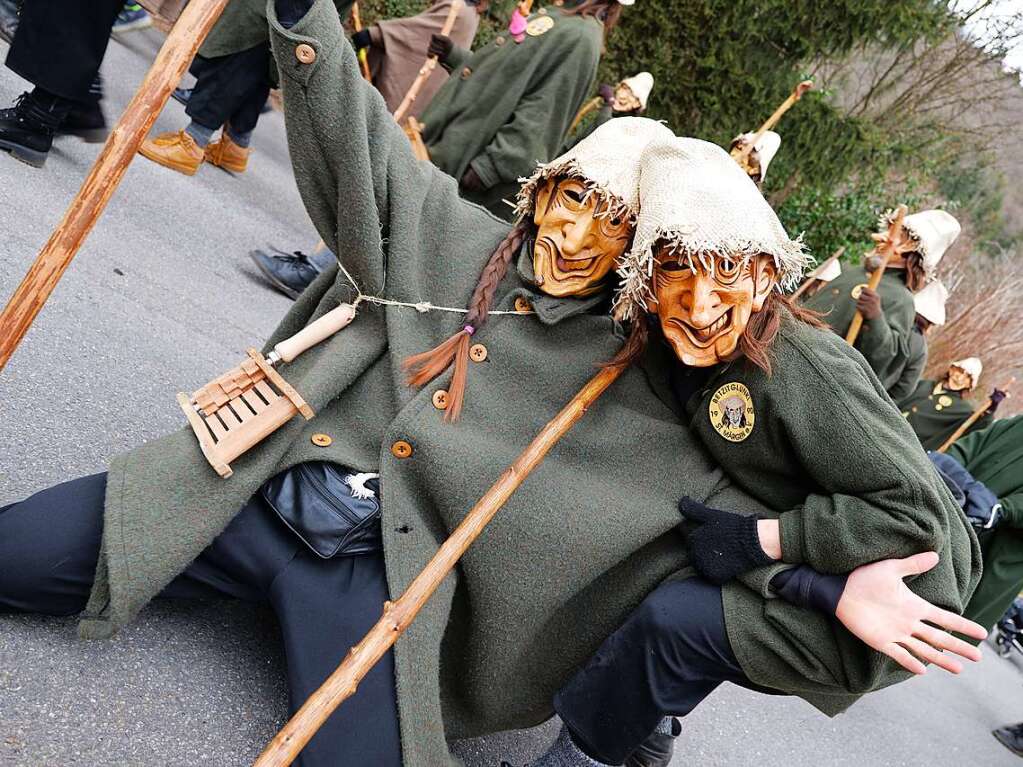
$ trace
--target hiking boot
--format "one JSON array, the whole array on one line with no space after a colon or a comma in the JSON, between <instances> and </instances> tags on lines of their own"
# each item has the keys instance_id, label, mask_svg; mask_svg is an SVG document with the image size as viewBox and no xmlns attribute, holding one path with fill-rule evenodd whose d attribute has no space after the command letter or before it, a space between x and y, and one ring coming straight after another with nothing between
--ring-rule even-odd
<instances>
[{"instance_id":1,"label":"hiking boot","mask_svg":"<svg viewBox=\"0 0 1023 767\"><path fill-rule=\"evenodd\" d=\"M76 102L56 131L57 135L69 135L79 137L86 143L103 143L109 134L104 114L98 102Z\"/></svg>"},{"instance_id":2,"label":"hiking boot","mask_svg":"<svg viewBox=\"0 0 1023 767\"><path fill-rule=\"evenodd\" d=\"M235 143L225 130L221 132L219 140L209 143L205 150L205 160L232 173L243 173L246 169L249 156L251 152L251 148L244 148Z\"/></svg>"},{"instance_id":3,"label":"hiking boot","mask_svg":"<svg viewBox=\"0 0 1023 767\"><path fill-rule=\"evenodd\" d=\"M18 9L18 3L13 0L0 0L0 38L9 43L12 42L16 32L19 20Z\"/></svg>"},{"instance_id":4,"label":"hiking boot","mask_svg":"<svg viewBox=\"0 0 1023 767\"><path fill-rule=\"evenodd\" d=\"M274 255L262 250L253 250L248 254L269 282L278 290L293 299L297 299L300 294L322 271L310 257L299 251L289 254L285 254L279 251Z\"/></svg>"},{"instance_id":5,"label":"hiking boot","mask_svg":"<svg viewBox=\"0 0 1023 767\"><path fill-rule=\"evenodd\" d=\"M1023 723L1019 723L1001 728L992 731L993 736L1008 749L1018 756L1023 756Z\"/></svg>"},{"instance_id":6,"label":"hiking boot","mask_svg":"<svg viewBox=\"0 0 1023 767\"><path fill-rule=\"evenodd\" d=\"M12 108L0 110L0 149L8 152L16 159L38 168L43 167L51 147L55 130L64 119L70 108L72 102L46 93L37 93L38 89L30 93L24 93L17 98Z\"/></svg>"},{"instance_id":7,"label":"hiking boot","mask_svg":"<svg viewBox=\"0 0 1023 767\"><path fill-rule=\"evenodd\" d=\"M145 157L163 166L190 176L195 174L204 159L204 151L186 131L182 130L177 132L171 132L160 134L153 138L145 139L139 149L139 153Z\"/></svg>"},{"instance_id":8,"label":"hiking boot","mask_svg":"<svg viewBox=\"0 0 1023 767\"><path fill-rule=\"evenodd\" d=\"M117 34L145 28L151 26L152 20L148 13L137 3L127 1L118 15L113 25L111 32Z\"/></svg>"}]
</instances>

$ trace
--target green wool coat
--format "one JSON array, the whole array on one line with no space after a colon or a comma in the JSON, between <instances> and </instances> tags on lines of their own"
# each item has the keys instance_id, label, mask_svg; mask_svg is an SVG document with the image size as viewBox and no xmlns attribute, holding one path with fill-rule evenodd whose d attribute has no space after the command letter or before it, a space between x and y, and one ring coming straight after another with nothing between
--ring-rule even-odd
<instances>
[{"instance_id":1,"label":"green wool coat","mask_svg":"<svg viewBox=\"0 0 1023 767\"><path fill-rule=\"evenodd\" d=\"M966 610L966 616L986 627L992 627L1023 588L1023 414L1014 417L997 420L986 429L974 432L953 444L947 453L959 462L977 479L995 493L1002 505L1002 521L992 530L980 534L984 567L983 577Z\"/></svg>"},{"instance_id":2,"label":"green wool coat","mask_svg":"<svg viewBox=\"0 0 1023 767\"><path fill-rule=\"evenodd\" d=\"M915 316L913 295L906 286L902 271L885 271L878 289L882 306L882 316L875 321L864 322L855 346L862 354L881 381L886 391L909 392L914 388L923 369L919 349L914 353L911 348ZM856 311L856 301L851 294L856 285L867 285L870 275L863 267L847 267L835 280L804 303L811 309L825 314L824 319L837 334L844 338ZM912 367L907 371L911 358L918 367L914 378Z\"/></svg>"},{"instance_id":3,"label":"green wool coat","mask_svg":"<svg viewBox=\"0 0 1023 767\"><path fill-rule=\"evenodd\" d=\"M541 9L530 17L531 22L548 17L554 25L540 36L527 35L519 44L505 33L471 54L455 50L447 63L453 74L438 92L421 118L425 126L423 138L434 164L456 179L461 179L470 164L482 182L483 191L466 195L509 221L513 210L504 200L514 201L519 185L518 178L529 175L538 163L556 158L570 124L593 87L603 44L603 25L592 17L567 16L560 8Z\"/></svg>"},{"instance_id":4,"label":"green wool coat","mask_svg":"<svg viewBox=\"0 0 1023 767\"><path fill-rule=\"evenodd\" d=\"M946 391L940 381L925 379L920 381L912 395L899 402L900 408L925 450L936 450L972 415L976 404L963 397L962 392ZM966 434L988 427L994 418L990 413L986 413L974 423Z\"/></svg>"},{"instance_id":5,"label":"green wool coat","mask_svg":"<svg viewBox=\"0 0 1023 767\"><path fill-rule=\"evenodd\" d=\"M208 58L218 57L247 50L268 41L268 27L266 17L267 0L230 0L219 19L212 29L200 48L199 54ZM347 19L355 0L333 0L338 14L341 20Z\"/></svg>"},{"instance_id":6,"label":"green wool coat","mask_svg":"<svg viewBox=\"0 0 1023 767\"><path fill-rule=\"evenodd\" d=\"M758 499L779 521L784 563L807 564L821 572L842 574L869 562L932 550L940 553L939 565L910 583L916 594L960 614L982 575L977 537L910 430L861 356L835 335L790 318L784 321L772 348L771 376L744 359L717 367L709 380L685 405L685 420L736 487L714 500L729 510L726 496L740 490ZM766 643L767 629L728 622L728 635L740 664L756 683L797 693L828 713L842 711L860 694L907 679L910 675L885 656L872 651L828 617L774 599L754 606L747 591L725 590L726 615L759 611L763 622L777 633ZM745 439L733 442L722 436L709 409L716 393L736 383L746 387L751 399L753 429ZM673 398L665 383L658 385L663 402ZM651 354L671 355L664 345L654 343ZM764 663L765 654L775 655L782 663ZM771 681L757 675L769 668ZM670 364L661 359L654 368Z\"/></svg>"},{"instance_id":7,"label":"green wool coat","mask_svg":"<svg viewBox=\"0 0 1023 767\"><path fill-rule=\"evenodd\" d=\"M894 402L900 403L914 393L927 365L928 353L926 338L920 330L914 326L908 337L908 355L906 363L897 381L886 390Z\"/></svg>"}]
</instances>

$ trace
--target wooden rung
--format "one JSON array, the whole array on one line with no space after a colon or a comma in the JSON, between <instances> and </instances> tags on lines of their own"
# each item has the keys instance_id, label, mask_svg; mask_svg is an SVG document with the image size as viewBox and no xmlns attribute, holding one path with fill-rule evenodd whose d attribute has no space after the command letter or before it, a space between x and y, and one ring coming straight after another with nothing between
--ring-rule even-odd
<instances>
[{"instance_id":1,"label":"wooden rung","mask_svg":"<svg viewBox=\"0 0 1023 767\"><path fill-rule=\"evenodd\" d=\"M271 404L281 396L272 389L265 380L258 381L253 388L265 399L268 404Z\"/></svg>"},{"instance_id":2,"label":"wooden rung","mask_svg":"<svg viewBox=\"0 0 1023 767\"><path fill-rule=\"evenodd\" d=\"M217 442L218 442L227 436L227 431L220 419L216 414L205 417L204 421L209 428Z\"/></svg>"},{"instance_id":3,"label":"wooden rung","mask_svg":"<svg viewBox=\"0 0 1023 767\"><path fill-rule=\"evenodd\" d=\"M244 453L252 447L260 442L294 417L296 410L290 400L280 397L257 418L253 418L231 430L228 439L218 446L218 453L222 460L228 463Z\"/></svg>"},{"instance_id":4,"label":"wooden rung","mask_svg":"<svg viewBox=\"0 0 1023 767\"><path fill-rule=\"evenodd\" d=\"M256 363L264 374L307 420L312 419L314 415L313 410L290 384L268 364L258 350L251 348L246 352Z\"/></svg>"},{"instance_id":5,"label":"wooden rung","mask_svg":"<svg viewBox=\"0 0 1023 767\"><path fill-rule=\"evenodd\" d=\"M251 389L241 395L241 399L257 414L261 413L268 406L263 400L254 390Z\"/></svg>"},{"instance_id":6,"label":"wooden rung","mask_svg":"<svg viewBox=\"0 0 1023 767\"><path fill-rule=\"evenodd\" d=\"M233 473L227 462L221 459L206 424L195 411L190 397L183 393L178 393L177 400L192 427L200 446L201 450L208 461L221 477L225 478L230 477Z\"/></svg>"},{"instance_id":7,"label":"wooden rung","mask_svg":"<svg viewBox=\"0 0 1023 767\"><path fill-rule=\"evenodd\" d=\"M230 406L219 408L216 415L221 418L225 426L229 432L242 423Z\"/></svg>"},{"instance_id":8,"label":"wooden rung","mask_svg":"<svg viewBox=\"0 0 1023 767\"><path fill-rule=\"evenodd\" d=\"M243 423L256 416L255 415L241 396L232 399L228 406L231 411L235 414L239 421Z\"/></svg>"}]
</instances>

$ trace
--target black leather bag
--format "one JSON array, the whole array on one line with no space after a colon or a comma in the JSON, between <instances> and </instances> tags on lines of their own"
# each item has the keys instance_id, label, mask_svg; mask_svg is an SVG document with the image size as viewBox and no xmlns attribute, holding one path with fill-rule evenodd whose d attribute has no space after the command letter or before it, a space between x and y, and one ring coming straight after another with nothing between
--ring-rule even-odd
<instances>
[{"instance_id":1,"label":"black leather bag","mask_svg":"<svg viewBox=\"0 0 1023 767\"><path fill-rule=\"evenodd\" d=\"M326 462L309 462L298 464L267 481L261 488L262 497L281 519L314 553L323 558L382 552L380 521L379 480Z\"/></svg>"}]
</instances>

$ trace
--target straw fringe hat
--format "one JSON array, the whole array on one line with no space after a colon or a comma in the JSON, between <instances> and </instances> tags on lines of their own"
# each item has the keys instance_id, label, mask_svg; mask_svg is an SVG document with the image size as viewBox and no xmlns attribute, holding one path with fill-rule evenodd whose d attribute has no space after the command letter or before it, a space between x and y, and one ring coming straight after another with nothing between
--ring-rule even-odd
<instances>
[{"instance_id":1,"label":"straw fringe hat","mask_svg":"<svg viewBox=\"0 0 1023 767\"><path fill-rule=\"evenodd\" d=\"M927 285L914 295L914 304L915 312L934 325L939 326L944 325L946 320L946 303L950 293L940 280L935 280Z\"/></svg>"},{"instance_id":2,"label":"straw fringe hat","mask_svg":"<svg viewBox=\"0 0 1023 767\"><path fill-rule=\"evenodd\" d=\"M654 79L651 73L644 71L636 74L621 81L621 84L627 86L640 103L642 110L646 110L648 99L654 85Z\"/></svg>"},{"instance_id":3,"label":"straw fringe hat","mask_svg":"<svg viewBox=\"0 0 1023 767\"><path fill-rule=\"evenodd\" d=\"M745 261L763 253L772 256L777 267L780 287L786 291L799 283L804 269L813 262L799 238L790 239L773 210L747 175L722 148L712 143L690 138L673 138L649 143L641 159L640 214L633 246L618 270L620 285L615 300L615 316L623 320L632 319L646 310L651 294L650 282L655 262L654 251L659 242L667 242L673 255L698 262L712 272L717 258L724 256Z\"/></svg>"},{"instance_id":4,"label":"straw fringe hat","mask_svg":"<svg viewBox=\"0 0 1023 767\"><path fill-rule=\"evenodd\" d=\"M955 242L961 231L961 226L955 217L943 210L935 209L923 211L906 216L903 221L903 226L917 243L917 251L922 255L922 264L926 278L930 280L934 279L936 270L946 251ZM881 228L887 228L895 216L893 210L882 215L880 222Z\"/></svg>"},{"instance_id":5,"label":"straw fringe hat","mask_svg":"<svg viewBox=\"0 0 1023 767\"><path fill-rule=\"evenodd\" d=\"M531 177L521 179L516 208L517 221L533 215L537 189L548 179L559 177L578 177L587 183L587 196L597 195L606 206L605 215L636 218L639 211L640 158L644 149L651 141L671 139L675 135L662 123L647 118L622 116L611 120L600 126L569 151L548 163L538 165Z\"/></svg>"},{"instance_id":6,"label":"straw fringe hat","mask_svg":"<svg viewBox=\"0 0 1023 767\"><path fill-rule=\"evenodd\" d=\"M773 131L766 131L758 142L753 146L753 153L759 165L761 182L765 181L768 167L781 145L781 138L779 134ZM741 143L750 141L757 135L754 131L735 136L730 146L730 150L734 148Z\"/></svg>"}]
</instances>

